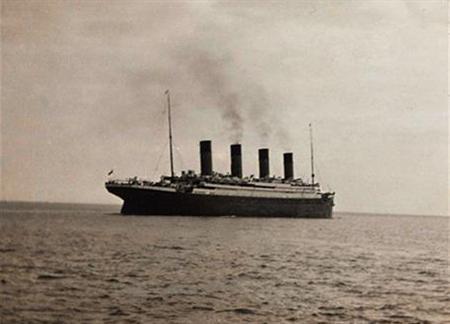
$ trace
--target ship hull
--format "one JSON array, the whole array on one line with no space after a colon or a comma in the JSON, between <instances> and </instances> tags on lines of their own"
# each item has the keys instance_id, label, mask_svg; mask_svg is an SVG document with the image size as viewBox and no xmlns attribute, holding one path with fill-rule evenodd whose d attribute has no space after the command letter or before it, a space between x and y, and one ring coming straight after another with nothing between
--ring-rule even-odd
<instances>
[{"instance_id":1,"label":"ship hull","mask_svg":"<svg viewBox=\"0 0 450 324\"><path fill-rule=\"evenodd\" d=\"M231 216L254 217L283 217L306 218L332 218L333 198L328 197L324 197L320 199L299 199L260 197L225 196L217 195L203 195L192 193L185 193L173 191L152 190L151 188L142 188L130 186L106 186L107 190L111 193L123 199L122 214L129 215L206 216Z\"/></svg>"}]
</instances>

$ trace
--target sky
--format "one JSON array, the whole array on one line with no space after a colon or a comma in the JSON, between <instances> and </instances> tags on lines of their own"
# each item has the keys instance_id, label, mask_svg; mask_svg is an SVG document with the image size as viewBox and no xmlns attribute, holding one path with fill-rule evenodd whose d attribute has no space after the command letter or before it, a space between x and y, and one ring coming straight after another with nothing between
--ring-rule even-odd
<instances>
[{"instance_id":1,"label":"sky","mask_svg":"<svg viewBox=\"0 0 450 324\"><path fill-rule=\"evenodd\" d=\"M336 211L437 215L448 215L448 192L447 1L441 1L165 1L98 0L70 1L27 1L3 0L1 11L1 199L60 202L120 203L119 199L107 193L104 186L108 171L114 169L113 176L119 178L135 176L154 179L169 172L166 104L165 89L171 89L175 171L190 169L199 171L198 141L208 139L213 141L213 165L215 172L229 172L229 145L238 142L243 145L243 169L245 175L257 174L257 149L263 147L270 148L271 174L282 175L282 152L294 152L296 176L310 179L308 124L313 124L316 176L324 189L336 191Z\"/></svg>"}]
</instances>

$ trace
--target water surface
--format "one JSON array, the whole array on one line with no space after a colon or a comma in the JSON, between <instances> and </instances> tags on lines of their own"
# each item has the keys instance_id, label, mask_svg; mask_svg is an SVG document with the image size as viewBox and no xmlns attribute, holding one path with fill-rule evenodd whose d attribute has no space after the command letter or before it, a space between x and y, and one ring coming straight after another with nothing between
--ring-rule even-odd
<instances>
[{"instance_id":1,"label":"water surface","mask_svg":"<svg viewBox=\"0 0 450 324\"><path fill-rule=\"evenodd\" d=\"M215 323L253 322L265 323L301 322L305 323L354 322L407 323L450 322L450 293L448 271L448 217L338 214L332 219L288 219L169 217L138 217L117 215L119 207L87 205L2 203L0 207L0 322L42 322Z\"/></svg>"}]
</instances>

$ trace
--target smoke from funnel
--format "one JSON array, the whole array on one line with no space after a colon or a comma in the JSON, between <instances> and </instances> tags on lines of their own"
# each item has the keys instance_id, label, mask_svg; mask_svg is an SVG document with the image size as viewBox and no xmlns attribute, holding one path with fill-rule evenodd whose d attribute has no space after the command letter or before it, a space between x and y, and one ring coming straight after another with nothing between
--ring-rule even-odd
<instances>
[{"instance_id":1,"label":"smoke from funnel","mask_svg":"<svg viewBox=\"0 0 450 324\"><path fill-rule=\"evenodd\" d=\"M191 79L195 80L201 87L204 97L214 106L213 108L219 111L225 122L227 127L227 133L231 141L236 142L241 141L243 134L243 118L242 114L244 105L241 101L242 97L234 86L233 78L227 75L226 69L231 65L230 59L222 56L218 56L207 50L202 48L202 44L193 44L181 50L182 54L176 58L181 60L180 65L187 69L187 73L191 75Z\"/></svg>"},{"instance_id":2,"label":"smoke from funnel","mask_svg":"<svg viewBox=\"0 0 450 324\"><path fill-rule=\"evenodd\" d=\"M265 88L254 79L251 75L247 75L239 68L240 62L234 58L230 49L219 43L211 49L211 40L199 39L192 40L187 44L181 44L175 45L173 57L175 61L174 65L183 69L188 79L198 86L202 94L198 101L219 112L225 124L225 131L230 141L237 143L242 142L244 130L251 128L252 135L256 133L259 139L264 145L268 145L270 138L277 135L275 130L281 127L276 114L276 109L271 102L270 97Z\"/></svg>"}]
</instances>

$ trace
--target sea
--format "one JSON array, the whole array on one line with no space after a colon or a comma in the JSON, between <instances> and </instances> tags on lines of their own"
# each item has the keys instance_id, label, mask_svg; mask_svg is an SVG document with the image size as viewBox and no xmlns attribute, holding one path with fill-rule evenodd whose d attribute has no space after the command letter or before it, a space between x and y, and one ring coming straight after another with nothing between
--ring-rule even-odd
<instances>
[{"instance_id":1,"label":"sea","mask_svg":"<svg viewBox=\"0 0 450 324\"><path fill-rule=\"evenodd\" d=\"M5 202L0 204L0 323L294 323L450 323L449 246L449 217L382 215L336 213L332 219L291 219L269 218L125 216L119 214L120 206Z\"/></svg>"}]
</instances>

